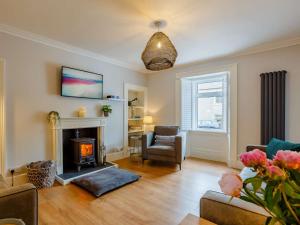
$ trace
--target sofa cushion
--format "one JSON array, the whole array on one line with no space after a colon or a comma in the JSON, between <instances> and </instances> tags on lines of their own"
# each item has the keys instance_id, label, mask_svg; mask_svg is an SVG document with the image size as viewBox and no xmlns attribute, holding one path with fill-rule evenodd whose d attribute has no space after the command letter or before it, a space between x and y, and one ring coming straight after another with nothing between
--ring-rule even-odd
<instances>
[{"instance_id":1,"label":"sofa cushion","mask_svg":"<svg viewBox=\"0 0 300 225\"><path fill-rule=\"evenodd\" d=\"M2 176L1 174L0 177L0 190L3 189L9 188L8 187L8 186L3 177Z\"/></svg>"},{"instance_id":2,"label":"sofa cushion","mask_svg":"<svg viewBox=\"0 0 300 225\"><path fill-rule=\"evenodd\" d=\"M155 144L158 145L174 146L175 144L175 137L177 136L166 136L156 135L155 138Z\"/></svg>"},{"instance_id":3,"label":"sofa cushion","mask_svg":"<svg viewBox=\"0 0 300 225\"><path fill-rule=\"evenodd\" d=\"M160 145L155 145L157 144L150 146L147 150L148 154L151 154L165 156L174 156L175 158L175 151L174 147L170 146Z\"/></svg>"},{"instance_id":4,"label":"sofa cushion","mask_svg":"<svg viewBox=\"0 0 300 225\"><path fill-rule=\"evenodd\" d=\"M275 156L277 152L277 151L282 150L288 150L295 151L299 152L300 150L300 144L281 140L280 139L272 138L267 147L267 156L269 159L273 159L273 156Z\"/></svg>"}]
</instances>

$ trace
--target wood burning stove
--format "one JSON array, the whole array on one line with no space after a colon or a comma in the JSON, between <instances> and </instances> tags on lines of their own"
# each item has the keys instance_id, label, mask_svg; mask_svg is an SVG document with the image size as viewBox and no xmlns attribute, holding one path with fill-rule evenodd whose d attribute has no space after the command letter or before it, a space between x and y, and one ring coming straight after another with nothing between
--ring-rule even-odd
<instances>
[{"instance_id":1,"label":"wood burning stove","mask_svg":"<svg viewBox=\"0 0 300 225\"><path fill-rule=\"evenodd\" d=\"M88 165L97 166L95 154L96 149L95 146L95 139L93 138L73 138L75 139L71 139L73 148L73 162L76 164L78 173L81 169L81 166L86 165Z\"/></svg>"}]
</instances>

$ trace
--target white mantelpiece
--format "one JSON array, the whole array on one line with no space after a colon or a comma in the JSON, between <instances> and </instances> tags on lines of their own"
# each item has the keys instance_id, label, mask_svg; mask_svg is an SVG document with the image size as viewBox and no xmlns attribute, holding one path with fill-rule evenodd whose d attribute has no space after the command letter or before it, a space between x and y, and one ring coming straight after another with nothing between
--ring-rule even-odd
<instances>
[{"instance_id":1,"label":"white mantelpiece","mask_svg":"<svg viewBox=\"0 0 300 225\"><path fill-rule=\"evenodd\" d=\"M58 121L56 122L52 122L51 128L52 132L52 156L53 160L55 160L57 164L57 173L58 175L63 173L63 130L66 129L92 128L97 128L98 142L98 146L102 146L103 142L104 127L106 124L106 118L102 117L86 118L82 118L76 117L78 118L62 118Z\"/></svg>"}]
</instances>

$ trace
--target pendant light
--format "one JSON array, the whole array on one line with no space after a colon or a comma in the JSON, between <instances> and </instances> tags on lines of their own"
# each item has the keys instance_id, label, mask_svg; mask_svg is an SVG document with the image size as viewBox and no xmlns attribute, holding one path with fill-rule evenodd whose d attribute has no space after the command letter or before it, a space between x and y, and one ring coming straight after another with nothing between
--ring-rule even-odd
<instances>
[{"instance_id":1,"label":"pendant light","mask_svg":"<svg viewBox=\"0 0 300 225\"><path fill-rule=\"evenodd\" d=\"M157 26L158 32L154 33L150 39L149 40L142 54L142 62L143 60L145 66L148 70L157 71L167 69L173 67L177 57L177 52L174 46L170 40L167 35L162 32L158 31L164 21L155 21L154 24L156 28Z\"/></svg>"}]
</instances>

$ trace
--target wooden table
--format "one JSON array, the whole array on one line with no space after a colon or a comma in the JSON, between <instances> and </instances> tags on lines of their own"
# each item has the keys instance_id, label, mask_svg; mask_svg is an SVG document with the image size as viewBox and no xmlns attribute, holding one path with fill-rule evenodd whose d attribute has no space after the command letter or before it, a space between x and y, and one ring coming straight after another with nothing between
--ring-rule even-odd
<instances>
[{"instance_id":1,"label":"wooden table","mask_svg":"<svg viewBox=\"0 0 300 225\"><path fill-rule=\"evenodd\" d=\"M179 225L217 225L213 223L197 216L190 214L188 214L181 222Z\"/></svg>"}]
</instances>

